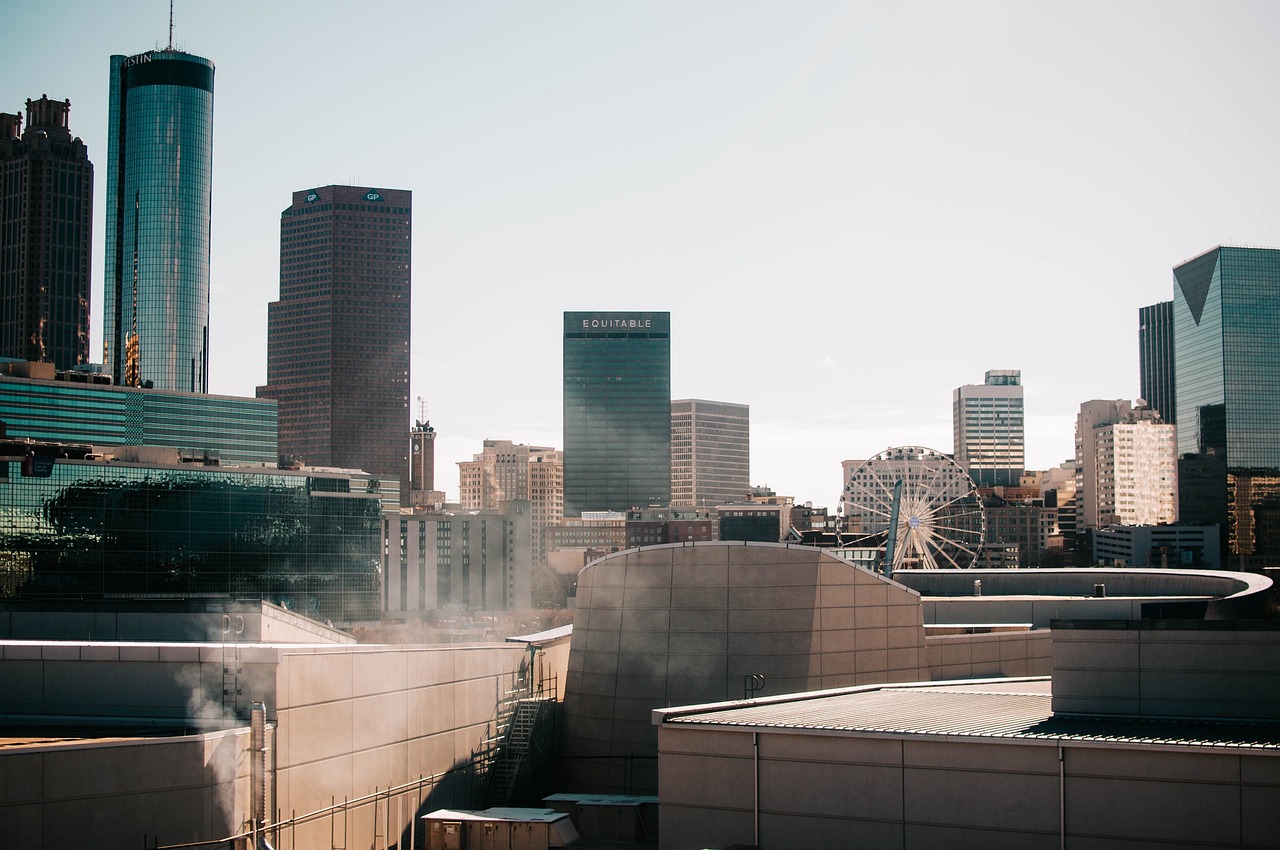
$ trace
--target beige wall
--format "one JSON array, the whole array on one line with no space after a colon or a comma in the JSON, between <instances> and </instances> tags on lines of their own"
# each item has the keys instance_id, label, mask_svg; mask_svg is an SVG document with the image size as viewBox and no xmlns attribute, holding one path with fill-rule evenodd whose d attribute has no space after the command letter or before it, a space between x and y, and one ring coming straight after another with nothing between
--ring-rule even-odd
<instances>
[{"instance_id":1,"label":"beige wall","mask_svg":"<svg viewBox=\"0 0 1280 850\"><path fill-rule=\"evenodd\" d=\"M1049 675L1051 671L1051 633L1045 630L935 636L931 635L925 639L931 679L935 681L1001 676L1012 677Z\"/></svg>"},{"instance_id":2,"label":"beige wall","mask_svg":"<svg viewBox=\"0 0 1280 850\"><path fill-rule=\"evenodd\" d=\"M860 684L923 680L929 678L919 595L812 547L719 542L649 547L622 552L594 562L580 573L564 710L565 791L651 794L656 788L656 731L649 721L650 709L742 698L745 674L765 676L764 696Z\"/></svg>"},{"instance_id":3,"label":"beige wall","mask_svg":"<svg viewBox=\"0 0 1280 850\"><path fill-rule=\"evenodd\" d=\"M241 729L177 738L39 745L18 749L0 749L0 846L16 848L53 848L92 847L104 850L139 850L146 836L169 844L236 833L248 817L249 729Z\"/></svg>"},{"instance_id":4,"label":"beige wall","mask_svg":"<svg viewBox=\"0 0 1280 850\"><path fill-rule=\"evenodd\" d=\"M760 846L821 850L836 847L873 847L879 850L966 850L1056 850L1063 845L1059 824L1065 822L1065 846L1132 850L1221 846L1280 847L1273 820L1280 802L1280 760L1277 756L1137 746L1069 745L1062 750L1062 781L1059 777L1059 752L1054 742L964 742L847 734L789 733L772 730L759 734ZM754 755L751 731L667 728L660 730L661 807L660 848L680 850L755 843Z\"/></svg>"}]
</instances>

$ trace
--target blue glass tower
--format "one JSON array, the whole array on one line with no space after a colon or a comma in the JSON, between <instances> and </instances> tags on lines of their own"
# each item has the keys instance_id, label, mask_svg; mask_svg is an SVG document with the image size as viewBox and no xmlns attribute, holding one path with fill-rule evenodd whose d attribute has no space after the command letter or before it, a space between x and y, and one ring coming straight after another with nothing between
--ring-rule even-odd
<instances>
[{"instance_id":1,"label":"blue glass tower","mask_svg":"<svg viewBox=\"0 0 1280 850\"><path fill-rule=\"evenodd\" d=\"M129 56L111 56L108 141L104 315L104 361L117 384L190 392L207 392L210 231L214 64L209 60L170 48Z\"/></svg>"},{"instance_id":2,"label":"blue glass tower","mask_svg":"<svg viewBox=\"0 0 1280 850\"><path fill-rule=\"evenodd\" d=\"M611 312L565 312L564 317L563 382L564 464L564 515L577 516L584 511L623 511L632 507L667 506L671 498L670 316L668 312L615 313Z\"/></svg>"},{"instance_id":3,"label":"blue glass tower","mask_svg":"<svg viewBox=\"0 0 1280 850\"><path fill-rule=\"evenodd\" d=\"M1273 564L1280 555L1280 334L1280 249L1222 246L1177 266L1174 270L1173 337L1179 470L1180 517L1184 522L1221 525L1227 565L1237 568Z\"/></svg>"}]
</instances>

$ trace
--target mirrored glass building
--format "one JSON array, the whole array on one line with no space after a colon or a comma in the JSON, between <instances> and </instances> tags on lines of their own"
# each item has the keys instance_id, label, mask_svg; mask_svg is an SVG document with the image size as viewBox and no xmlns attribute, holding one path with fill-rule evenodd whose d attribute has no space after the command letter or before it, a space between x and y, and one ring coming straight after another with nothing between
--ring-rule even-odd
<instances>
[{"instance_id":1,"label":"mirrored glass building","mask_svg":"<svg viewBox=\"0 0 1280 850\"><path fill-rule=\"evenodd\" d=\"M633 507L668 506L671 492L670 312L565 312L564 317L563 362L564 516L579 516L584 511L622 511Z\"/></svg>"},{"instance_id":2,"label":"mirrored glass building","mask_svg":"<svg viewBox=\"0 0 1280 850\"><path fill-rule=\"evenodd\" d=\"M117 385L207 393L210 235L214 65L210 60L169 48L131 56L111 56L105 230L104 361Z\"/></svg>"},{"instance_id":3,"label":"mirrored glass building","mask_svg":"<svg viewBox=\"0 0 1280 850\"><path fill-rule=\"evenodd\" d=\"M1280 333L1280 249L1219 246L1174 268L1174 355L1179 467L1179 517L1185 523L1222 525L1227 568L1274 564L1280 553Z\"/></svg>"}]
</instances>

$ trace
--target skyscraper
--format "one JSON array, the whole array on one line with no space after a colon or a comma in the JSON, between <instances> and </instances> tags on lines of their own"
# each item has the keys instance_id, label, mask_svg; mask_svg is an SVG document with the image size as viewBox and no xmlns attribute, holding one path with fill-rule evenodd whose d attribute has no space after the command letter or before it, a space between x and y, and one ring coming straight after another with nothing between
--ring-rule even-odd
<instances>
[{"instance_id":1,"label":"skyscraper","mask_svg":"<svg viewBox=\"0 0 1280 850\"><path fill-rule=\"evenodd\" d=\"M1140 394L1149 407L1157 411L1165 423L1176 424L1176 402L1175 397L1173 301L1165 301L1139 309Z\"/></svg>"},{"instance_id":2,"label":"skyscraper","mask_svg":"<svg viewBox=\"0 0 1280 850\"><path fill-rule=\"evenodd\" d=\"M670 312L565 312L564 317L563 362L563 399L565 516L579 516L583 511L618 510L670 503L671 484Z\"/></svg>"},{"instance_id":3,"label":"skyscraper","mask_svg":"<svg viewBox=\"0 0 1280 850\"><path fill-rule=\"evenodd\" d=\"M1273 563L1280 554L1280 333L1280 249L1219 246L1174 268L1174 355L1179 463L1180 516L1184 522L1222 524L1227 569Z\"/></svg>"},{"instance_id":4,"label":"skyscraper","mask_svg":"<svg viewBox=\"0 0 1280 850\"><path fill-rule=\"evenodd\" d=\"M555 449L514 443L508 440L484 439L482 453L474 454L472 461L459 462L459 504L466 509L499 509L504 501L520 500L529 501L532 515L532 550L535 563L545 563L544 529L559 524L563 519L563 454Z\"/></svg>"},{"instance_id":5,"label":"skyscraper","mask_svg":"<svg viewBox=\"0 0 1280 850\"><path fill-rule=\"evenodd\" d=\"M117 384L193 392L208 392L208 327L214 64L210 60L169 48L130 56L112 55L110 67L104 308L104 361Z\"/></svg>"},{"instance_id":6,"label":"skyscraper","mask_svg":"<svg viewBox=\"0 0 1280 850\"><path fill-rule=\"evenodd\" d=\"M964 468L978 487L1017 486L1025 467L1023 391L1020 381L1020 370L987 370L984 385L964 385L953 391L953 423L955 460Z\"/></svg>"},{"instance_id":7,"label":"skyscraper","mask_svg":"<svg viewBox=\"0 0 1280 850\"><path fill-rule=\"evenodd\" d=\"M281 454L314 465L361 469L400 481L403 504L409 503L409 407L412 193L405 190L329 186L296 192L281 218L280 298L268 306L267 384L258 387L257 396L277 399Z\"/></svg>"},{"instance_id":8,"label":"skyscraper","mask_svg":"<svg viewBox=\"0 0 1280 850\"><path fill-rule=\"evenodd\" d=\"M0 114L0 356L52 363L63 370L88 361L93 172L83 140L71 136L68 123L70 101L51 101L44 95L38 101L26 100L27 131L20 134L21 118L15 114Z\"/></svg>"},{"instance_id":9,"label":"skyscraper","mask_svg":"<svg viewBox=\"0 0 1280 850\"><path fill-rule=\"evenodd\" d=\"M677 506L713 506L744 500L750 495L750 446L749 405L693 399L671 401L672 434L671 441L672 485L671 504Z\"/></svg>"}]
</instances>

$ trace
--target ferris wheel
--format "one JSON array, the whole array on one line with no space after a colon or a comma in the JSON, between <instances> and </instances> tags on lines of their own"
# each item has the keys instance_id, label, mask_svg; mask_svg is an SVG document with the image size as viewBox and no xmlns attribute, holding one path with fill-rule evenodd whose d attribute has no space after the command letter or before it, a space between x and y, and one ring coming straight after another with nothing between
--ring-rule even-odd
<instances>
[{"instance_id":1,"label":"ferris wheel","mask_svg":"<svg viewBox=\"0 0 1280 850\"><path fill-rule=\"evenodd\" d=\"M928 448L910 446L887 449L859 465L849 476L840 504L856 546L887 546L893 550L891 569L969 568L977 560L985 534L985 513L975 485L966 471L949 456ZM891 518L897 516L896 534L890 534Z\"/></svg>"}]
</instances>

